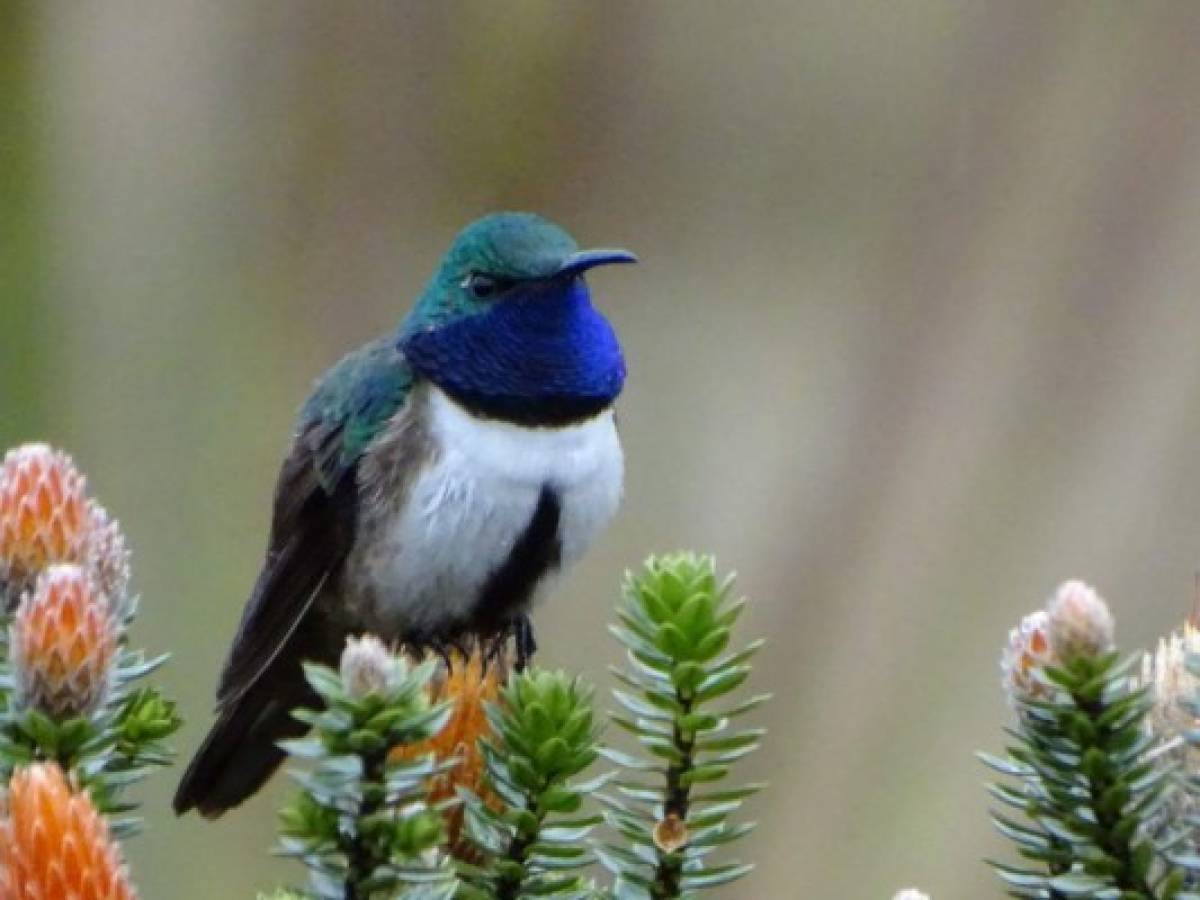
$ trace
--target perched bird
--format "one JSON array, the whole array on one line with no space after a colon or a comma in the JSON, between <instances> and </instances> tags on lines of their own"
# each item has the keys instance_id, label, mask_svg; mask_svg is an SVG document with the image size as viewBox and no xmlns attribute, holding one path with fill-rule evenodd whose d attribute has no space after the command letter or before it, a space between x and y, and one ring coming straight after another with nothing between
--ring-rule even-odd
<instances>
[{"instance_id":1,"label":"perched bird","mask_svg":"<svg viewBox=\"0 0 1200 900\"><path fill-rule=\"evenodd\" d=\"M348 635L367 632L418 647L443 647L468 639L516 639L519 660L532 653L529 607L550 576L578 559L618 509L624 462L611 408L626 379L622 351L610 323L593 307L584 274L596 266L637 261L630 252L615 249L581 250L567 233L538 215L500 212L478 220L459 234L399 331L354 350L321 378L301 411L294 440L278 478L268 551L218 683L216 722L183 777L174 800L175 809L215 817L249 797L269 778L284 757L276 741L304 732L290 711L316 701L302 674L302 660L335 662Z\"/></svg>"}]
</instances>

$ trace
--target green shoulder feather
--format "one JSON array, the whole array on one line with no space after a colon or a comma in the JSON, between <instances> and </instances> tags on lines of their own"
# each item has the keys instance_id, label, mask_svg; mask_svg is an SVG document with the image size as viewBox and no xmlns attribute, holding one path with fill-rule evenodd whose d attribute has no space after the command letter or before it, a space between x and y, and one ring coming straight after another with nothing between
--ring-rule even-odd
<instances>
[{"instance_id":1,"label":"green shoulder feather","mask_svg":"<svg viewBox=\"0 0 1200 900\"><path fill-rule=\"evenodd\" d=\"M322 486L330 492L343 474L353 466L364 451L406 401L414 381L414 374L397 345L393 335L372 342L346 356L322 377L301 411L298 434L307 435L314 441L313 456Z\"/></svg>"}]
</instances>

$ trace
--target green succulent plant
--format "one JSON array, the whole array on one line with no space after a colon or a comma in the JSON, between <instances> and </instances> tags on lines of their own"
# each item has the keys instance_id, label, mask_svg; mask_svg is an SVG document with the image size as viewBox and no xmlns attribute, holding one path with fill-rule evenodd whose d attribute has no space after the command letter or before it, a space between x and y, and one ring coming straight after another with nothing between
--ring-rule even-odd
<instances>
[{"instance_id":1,"label":"green succulent plant","mask_svg":"<svg viewBox=\"0 0 1200 900\"><path fill-rule=\"evenodd\" d=\"M1154 739L1145 722L1153 702L1146 689L1132 687L1128 676L1133 660L1122 662L1115 652L1079 655L1043 667L1037 675L1041 687L1035 695L1017 696L1018 726L1009 732L1013 741L1004 759L981 753L984 764L1017 782L989 785L990 794L1011 812L993 811L994 825L1015 844L1026 865L992 864L1012 896L1023 897L1088 897L1150 900L1183 896L1184 873L1169 861L1169 847L1156 845L1143 827L1173 787L1169 774L1150 754Z\"/></svg>"},{"instance_id":2,"label":"green succulent plant","mask_svg":"<svg viewBox=\"0 0 1200 900\"><path fill-rule=\"evenodd\" d=\"M379 647L375 664L381 669L373 690L365 690L349 676L315 664L305 665L306 677L322 701L323 709L296 711L296 717L311 727L310 736L280 744L294 758L307 761L310 767L292 773L301 791L281 812L281 854L302 860L309 868L312 893L321 898L352 900L397 897L402 890L420 887L422 897L449 899L458 888L453 872L438 850L442 835L440 809L426 802L428 780L446 767L429 757L400 761L390 753L396 747L425 740L443 727L451 711L445 704L430 704L427 689L433 665L411 666Z\"/></svg>"},{"instance_id":3,"label":"green succulent plant","mask_svg":"<svg viewBox=\"0 0 1200 900\"><path fill-rule=\"evenodd\" d=\"M535 670L513 676L499 700L487 707L492 736L481 740L489 787L504 803L499 811L475 794L463 790L468 837L487 862L483 866L464 866L464 879L469 887L463 898L506 900L529 897L589 898L594 890L579 872L593 861L585 840L593 827L602 820L596 815L579 815L585 796L599 788L604 778L582 783L572 781L596 760L599 729L594 719L591 690L562 672Z\"/></svg>"},{"instance_id":4,"label":"green succulent plant","mask_svg":"<svg viewBox=\"0 0 1200 900\"><path fill-rule=\"evenodd\" d=\"M616 876L616 894L624 900L655 900L692 896L696 891L729 883L747 874L753 866L735 861L711 864L709 855L753 830L754 823L735 824L731 818L762 785L722 786L735 762L758 748L763 730L732 728L734 721L767 701L767 694L731 702L728 697L750 676L750 660L763 644L759 640L735 652L727 652L733 628L745 604L732 596L733 576L719 581L712 557L680 554L650 559L642 571L628 576L613 632L627 650L627 666L612 670L624 687L613 692L623 711L611 720L636 738L640 752L631 754L611 749L602 752L624 771L614 783L615 792L603 798L609 825L624 842L608 841L598 852L601 862Z\"/></svg>"},{"instance_id":5,"label":"green succulent plant","mask_svg":"<svg viewBox=\"0 0 1200 900\"><path fill-rule=\"evenodd\" d=\"M735 763L758 747L764 731L734 724L768 699L765 694L735 700L762 641L730 651L731 634L745 603L732 597L732 578L718 580L713 558L682 554L650 559L642 571L627 577L614 632L626 648L627 666L613 671L623 686L613 693L622 711L608 718L636 739L636 753L602 746L593 690L571 674L534 668L511 675L495 700L485 705L487 727L476 740L484 776L479 791L459 786L457 799L433 805L427 801L434 779L455 767L458 759L398 759L391 749L420 743L440 731L451 711L428 700L431 665L409 666L369 637L346 649L339 672L308 665L307 676L324 707L298 714L313 729L307 738L281 744L289 754L310 764L297 775L302 791L282 813L283 852L309 865L312 897L435 900L522 900L553 897L574 900L671 900L731 882L748 873L752 866L716 856L755 826L735 819L744 801L762 785L724 785ZM464 827L457 840L448 842L440 814L461 801ZM593 874L597 860L614 875L611 885L598 884ZM588 774L601 756L617 771Z\"/></svg>"}]
</instances>

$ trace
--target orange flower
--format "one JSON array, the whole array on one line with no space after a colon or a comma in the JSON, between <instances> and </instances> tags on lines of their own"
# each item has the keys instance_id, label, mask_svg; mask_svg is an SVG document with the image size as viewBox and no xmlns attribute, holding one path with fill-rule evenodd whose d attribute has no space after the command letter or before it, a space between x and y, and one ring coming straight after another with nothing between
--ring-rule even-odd
<instances>
[{"instance_id":1,"label":"orange flower","mask_svg":"<svg viewBox=\"0 0 1200 900\"><path fill-rule=\"evenodd\" d=\"M454 705L449 721L437 735L423 742L396 748L392 755L399 759L412 759L431 753L440 761L458 759L457 763L451 770L433 779L428 798L434 803L457 796L456 789L463 786L498 807L501 801L485 786L485 763L478 747L478 739L491 733L484 705L496 701L509 674L508 660L503 654L485 663L486 648L476 646L467 657L456 651L450 656L450 665L441 667L431 686L431 701L449 701ZM460 858L472 858L472 849L461 837L464 813L461 804L448 810L446 821L452 853Z\"/></svg>"},{"instance_id":2,"label":"orange flower","mask_svg":"<svg viewBox=\"0 0 1200 900\"><path fill-rule=\"evenodd\" d=\"M88 549L87 538L91 524L85 480L69 456L44 444L28 444L9 451L0 464L0 575L7 584L7 598L10 608L43 568L57 562L83 562Z\"/></svg>"},{"instance_id":3,"label":"orange flower","mask_svg":"<svg viewBox=\"0 0 1200 900\"><path fill-rule=\"evenodd\" d=\"M53 565L39 577L34 590L23 598L10 628L11 655L18 702L21 706L36 708L57 719L89 714L101 704L107 695L112 667L118 644L117 624L107 599L81 567L70 564Z\"/></svg>"},{"instance_id":4,"label":"orange flower","mask_svg":"<svg viewBox=\"0 0 1200 900\"><path fill-rule=\"evenodd\" d=\"M60 768L55 763L44 763L17 770L10 781L6 806L0 817L0 897L4 900L133 900L136 896L118 847L86 792L73 792Z\"/></svg>"}]
</instances>

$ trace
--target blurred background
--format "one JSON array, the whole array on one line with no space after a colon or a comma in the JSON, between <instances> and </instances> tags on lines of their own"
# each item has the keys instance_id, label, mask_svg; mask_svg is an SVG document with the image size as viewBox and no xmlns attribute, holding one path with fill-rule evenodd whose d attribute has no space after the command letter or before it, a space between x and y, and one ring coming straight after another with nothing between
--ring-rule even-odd
<instances>
[{"instance_id":1,"label":"blurred background","mask_svg":"<svg viewBox=\"0 0 1200 900\"><path fill-rule=\"evenodd\" d=\"M144 611L135 638L174 657L162 678L189 720L177 746L189 755L207 725L216 672L261 557L275 471L309 382L347 349L396 325L460 225L494 208L538 209L589 242L635 248L644 264L594 275L593 286L624 340L631 374L620 412L628 462L627 500L616 525L538 614L543 664L576 667L603 684L617 649L604 633L621 572L655 549L713 550L753 600L743 636L769 635L754 684L777 695L763 715L770 739L744 773L774 786L751 807L762 827L741 850L761 868L722 897L880 898L917 883L941 900L1001 894L980 857L1008 852L990 830L976 748L1000 748L1007 714L998 686L998 653L1008 629L1068 575L1091 579L1112 602L1125 647L1146 646L1190 611L1200 535L1200 7L1190 3L872 2L608 3L41 2L9 0L0 5L0 445L41 437L70 448L130 535ZM176 770L143 792L151 830L129 846L145 898L245 897L303 872L268 857L286 780L216 825L168 813Z\"/></svg>"}]
</instances>

